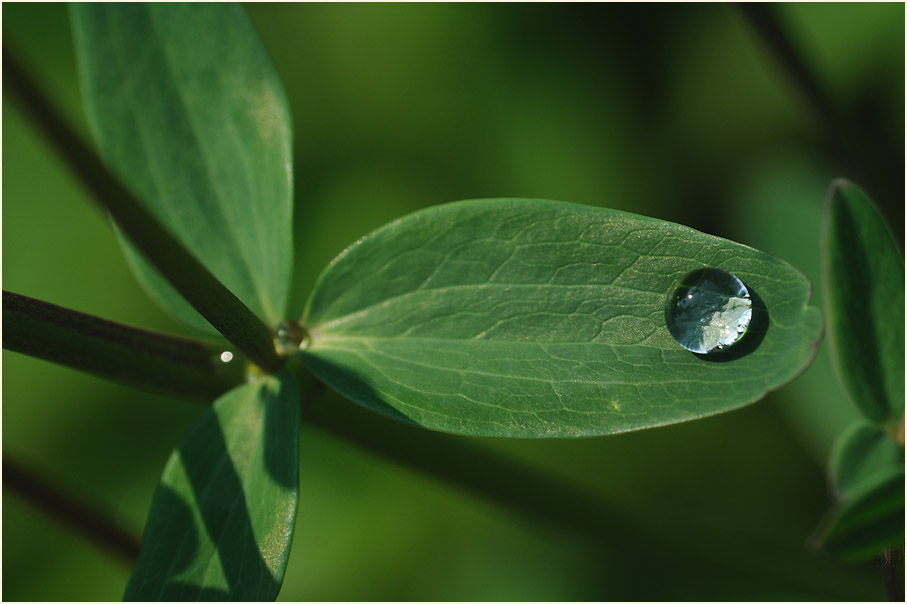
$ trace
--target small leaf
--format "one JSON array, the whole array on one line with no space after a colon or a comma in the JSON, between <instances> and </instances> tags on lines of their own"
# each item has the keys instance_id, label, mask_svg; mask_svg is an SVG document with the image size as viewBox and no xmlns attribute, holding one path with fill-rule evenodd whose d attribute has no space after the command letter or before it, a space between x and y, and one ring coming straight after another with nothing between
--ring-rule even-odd
<instances>
[{"instance_id":1,"label":"small leaf","mask_svg":"<svg viewBox=\"0 0 907 604\"><path fill-rule=\"evenodd\" d=\"M878 425L863 421L858 421L840 436L832 451L830 463L830 473L834 487L840 497L846 498L850 492L860 489L863 484L872 480L875 474L886 471L889 467L903 466L903 451Z\"/></svg>"},{"instance_id":2,"label":"small leaf","mask_svg":"<svg viewBox=\"0 0 907 604\"><path fill-rule=\"evenodd\" d=\"M285 372L238 387L221 397L207 410L184 441L170 457L153 500L146 526L141 553L123 598L130 600L273 600L279 593L291 545L298 499L298 457L299 403L297 389L291 374Z\"/></svg>"},{"instance_id":3,"label":"small leaf","mask_svg":"<svg viewBox=\"0 0 907 604\"><path fill-rule=\"evenodd\" d=\"M74 4L71 9L87 114L103 157L164 225L245 304L271 327L283 319L292 257L291 124L284 92L275 70L256 32L239 5L225 4ZM138 278L160 304L184 322L211 333L216 333L152 267L121 237Z\"/></svg>"},{"instance_id":4,"label":"small leaf","mask_svg":"<svg viewBox=\"0 0 907 604\"><path fill-rule=\"evenodd\" d=\"M464 434L525 437L565 437L617 433L693 419L748 405L798 375L812 360L821 331L821 313L807 304L811 287L803 276L787 264L751 248L675 224L616 211L558 202L514 199L468 201L426 209L389 224L352 245L323 272L310 298L304 320L311 341L301 354L305 363L317 376L350 399L389 416L434 429ZM725 354L697 355L683 349L668 332L665 311L668 300L685 274L710 266L737 275L753 294L754 318L748 334Z\"/></svg>"},{"instance_id":5,"label":"small leaf","mask_svg":"<svg viewBox=\"0 0 907 604\"><path fill-rule=\"evenodd\" d=\"M900 421L904 414L905 362L904 320L905 290L903 258L891 231L879 211L865 193L847 181L841 180L833 182L827 201L823 238L823 277L829 338L834 365L844 387L859 410L871 421L892 423Z\"/></svg>"},{"instance_id":6,"label":"small leaf","mask_svg":"<svg viewBox=\"0 0 907 604\"><path fill-rule=\"evenodd\" d=\"M879 556L884 548L898 546L903 547L905 534L904 529L904 467L888 466L882 471L875 473L848 493L843 500L831 509L811 540L813 547L832 556L855 561L866 560Z\"/></svg>"}]
</instances>

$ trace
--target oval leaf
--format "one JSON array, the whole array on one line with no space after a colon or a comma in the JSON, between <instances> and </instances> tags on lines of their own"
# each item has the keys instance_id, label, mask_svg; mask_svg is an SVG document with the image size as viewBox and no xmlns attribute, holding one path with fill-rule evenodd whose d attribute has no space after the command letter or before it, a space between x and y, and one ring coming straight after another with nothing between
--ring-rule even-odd
<instances>
[{"instance_id":1,"label":"oval leaf","mask_svg":"<svg viewBox=\"0 0 907 604\"><path fill-rule=\"evenodd\" d=\"M298 460L299 398L293 378L286 370L277 377L267 377L258 382L239 386L217 400L211 409L207 410L167 463L148 516L141 553L124 595L125 600L273 600L279 592L292 540L298 497Z\"/></svg>"},{"instance_id":2,"label":"oval leaf","mask_svg":"<svg viewBox=\"0 0 907 604\"><path fill-rule=\"evenodd\" d=\"M860 489L863 484L872 480L875 474L886 471L890 467L903 466L904 452L878 425L863 421L856 423L841 436L833 448L830 461L830 472L833 484L840 497L845 499L852 491Z\"/></svg>"},{"instance_id":3,"label":"oval leaf","mask_svg":"<svg viewBox=\"0 0 907 604\"><path fill-rule=\"evenodd\" d=\"M835 367L846 391L864 416L876 422L899 422L904 415L905 363L905 319L904 315L905 297L904 262L894 237L877 208L862 191L847 181L841 180L834 182L827 200L823 239L823 280L829 340Z\"/></svg>"},{"instance_id":4,"label":"oval leaf","mask_svg":"<svg viewBox=\"0 0 907 604\"><path fill-rule=\"evenodd\" d=\"M813 547L827 554L854 561L871 559L879 556L886 547L903 547L905 538L904 523L904 467L888 466L882 471L876 473L863 482L830 510L811 540Z\"/></svg>"},{"instance_id":5,"label":"oval leaf","mask_svg":"<svg viewBox=\"0 0 907 604\"><path fill-rule=\"evenodd\" d=\"M248 307L272 327L284 318L292 255L291 120L284 93L277 74L257 34L239 4L85 4L72 5L73 24L87 114L102 156L163 224ZM165 309L192 326L215 334L212 327L122 238L131 264L144 286Z\"/></svg>"},{"instance_id":6,"label":"oval leaf","mask_svg":"<svg viewBox=\"0 0 907 604\"><path fill-rule=\"evenodd\" d=\"M507 199L458 202L421 211L389 224L351 246L323 272L309 300L304 323L311 337L302 359L317 376L349 398L386 415L434 429L464 434L524 437L564 437L607 434L679 422L733 409L754 401L796 376L812 360L821 331L821 313L807 305L811 288L803 276L787 264L751 248L667 222L605 209L548 201ZM749 334L726 354L697 356L676 343L666 327L665 308L673 289L687 273L709 266L736 274L753 293L755 314Z\"/></svg>"}]
</instances>

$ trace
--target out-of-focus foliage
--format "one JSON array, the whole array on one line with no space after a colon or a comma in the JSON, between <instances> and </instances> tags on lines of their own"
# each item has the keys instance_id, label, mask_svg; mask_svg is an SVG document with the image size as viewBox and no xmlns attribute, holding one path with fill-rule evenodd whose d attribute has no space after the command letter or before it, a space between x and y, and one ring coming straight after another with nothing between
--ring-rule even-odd
<instances>
[{"instance_id":1,"label":"out-of-focus foliage","mask_svg":"<svg viewBox=\"0 0 907 604\"><path fill-rule=\"evenodd\" d=\"M828 328L828 342L842 386L861 413L870 420L895 425L904 419L904 261L891 230L871 200L859 188L844 180L834 182L827 201L823 237L823 293L828 298L825 305Z\"/></svg>"},{"instance_id":2,"label":"out-of-focus foliage","mask_svg":"<svg viewBox=\"0 0 907 604\"><path fill-rule=\"evenodd\" d=\"M820 219L827 183L841 175L861 184L899 234L903 219L904 6L895 4L778 5L780 21L850 127L859 162L835 152L824 127L739 11L727 5L433 5L253 4L247 7L284 81L295 123L295 278L289 314L298 318L317 274L339 251L363 234L412 210L458 199L515 196L558 199L619 209L673 221L754 246L800 267L817 287ZM662 536L658 544L625 541L602 543L537 522L342 442L304 423L301 439L300 513L281 600L568 599L882 599L884 592L877 565L852 566L816 559L803 544L827 506L824 463L832 439L853 417L821 355L798 381L745 410L682 425L607 438L543 442L489 440L469 441L582 485ZM3 452L78 493L139 533L164 463L202 408L134 391L43 362L3 352ZM176 333L186 332L149 301L129 271L110 228L5 98L3 102L3 284L6 289L123 322ZM5 599L117 599L131 570L100 553L5 490L3 514L3 583ZM82 132L86 132L64 6L5 4L3 34ZM331 394L318 404L349 404Z\"/></svg>"}]
</instances>

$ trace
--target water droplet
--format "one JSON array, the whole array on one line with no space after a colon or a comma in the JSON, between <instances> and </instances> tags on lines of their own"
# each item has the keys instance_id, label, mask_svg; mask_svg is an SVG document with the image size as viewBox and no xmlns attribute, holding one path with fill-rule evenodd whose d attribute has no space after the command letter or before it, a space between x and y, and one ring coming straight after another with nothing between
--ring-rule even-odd
<instances>
[{"instance_id":1,"label":"water droplet","mask_svg":"<svg viewBox=\"0 0 907 604\"><path fill-rule=\"evenodd\" d=\"M274 340L275 347L278 353L283 356L289 356L304 348L308 341L305 330L297 323L292 321L285 321L278 326Z\"/></svg>"},{"instance_id":2,"label":"water droplet","mask_svg":"<svg viewBox=\"0 0 907 604\"><path fill-rule=\"evenodd\" d=\"M220 360L224 363L228 363L232 361L234 354L230 351L225 351L220 354Z\"/></svg>"},{"instance_id":3,"label":"water droplet","mask_svg":"<svg viewBox=\"0 0 907 604\"><path fill-rule=\"evenodd\" d=\"M752 319L752 302L749 291L739 278L728 272L712 268L695 270L684 277L677 288L669 297L665 311L667 326L672 336L683 348L698 354L709 354L731 347L743 337Z\"/></svg>"}]
</instances>

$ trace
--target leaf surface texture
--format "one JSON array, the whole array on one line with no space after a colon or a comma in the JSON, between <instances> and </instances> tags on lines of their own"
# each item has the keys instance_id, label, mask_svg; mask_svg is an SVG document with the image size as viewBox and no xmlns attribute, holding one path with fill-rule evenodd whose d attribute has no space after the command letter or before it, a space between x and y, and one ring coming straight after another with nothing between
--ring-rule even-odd
<instances>
[{"instance_id":1,"label":"leaf surface texture","mask_svg":"<svg viewBox=\"0 0 907 604\"><path fill-rule=\"evenodd\" d=\"M820 312L807 306L811 286L793 267L754 249L675 224L611 210L542 200L501 199L468 201L439 206L404 217L361 239L339 256L321 276L309 300L304 321L312 339L302 358L316 375L350 399L389 416L434 429L463 434L524 437L568 437L615 433L678 422L733 409L754 401L798 375L812 359L821 331ZM676 284L688 273L709 266L736 274L754 294L756 312L750 331L732 350L715 358L700 357L681 348L666 329L666 303Z\"/></svg>"}]
</instances>

